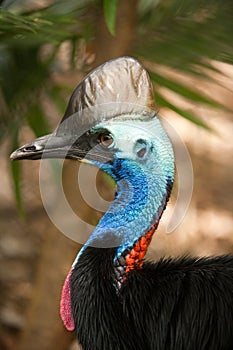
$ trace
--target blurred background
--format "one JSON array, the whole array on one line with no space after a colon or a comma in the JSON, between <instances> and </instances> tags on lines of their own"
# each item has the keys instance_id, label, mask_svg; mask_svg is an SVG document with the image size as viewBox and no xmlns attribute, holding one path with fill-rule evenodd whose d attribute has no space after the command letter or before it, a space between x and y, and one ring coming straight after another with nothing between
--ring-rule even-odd
<instances>
[{"instance_id":1,"label":"blurred background","mask_svg":"<svg viewBox=\"0 0 233 350\"><path fill-rule=\"evenodd\" d=\"M136 57L148 70L154 85L156 103L160 114L170 122L181 136L189 150L193 164L194 184L192 200L182 224L171 234L165 234L166 223L174 205L177 184L158 231L154 236L148 256L155 260L163 256L191 255L198 256L233 253L232 216L233 125L232 121L233 101L233 4L232 0L185 0L103 0L42 0L6 0L0 2L0 160L1 168L0 211L0 348L6 350L73 350L78 348L74 334L65 330L59 317L59 301L63 281L80 246L60 233L50 221L41 203L39 183L39 161L9 162L9 155L12 150L36 137L54 130L61 119L71 92L87 72L107 60L124 55ZM75 162L66 161L63 171L63 186L70 204L82 219L95 225L103 213L92 208L85 202L76 187L78 166ZM96 178L100 194L107 200L114 198L112 184L100 173ZM91 197L93 189L87 176L86 190ZM92 169L87 167L87 173L91 176Z\"/></svg>"}]
</instances>

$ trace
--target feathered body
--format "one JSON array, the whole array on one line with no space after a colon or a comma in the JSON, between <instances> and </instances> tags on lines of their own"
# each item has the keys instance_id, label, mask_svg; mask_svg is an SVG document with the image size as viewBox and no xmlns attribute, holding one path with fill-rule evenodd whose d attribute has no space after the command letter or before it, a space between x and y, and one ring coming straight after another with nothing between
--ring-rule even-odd
<instances>
[{"instance_id":1,"label":"feathered body","mask_svg":"<svg viewBox=\"0 0 233 350\"><path fill-rule=\"evenodd\" d=\"M63 119L55 133L35 140L11 154L13 159L34 159L55 157L74 159L91 163L111 175L116 182L117 188L115 199L79 253L66 279L63 289L61 301L61 316L67 329L76 330L78 338L84 350L233 350L233 256L228 256L197 259L193 258L163 259L155 263L144 261L145 254L170 196L174 178L174 157L171 143L155 111L152 87L147 73L137 61L131 58L124 57L109 62L90 73L74 91Z\"/></svg>"},{"instance_id":2,"label":"feathered body","mask_svg":"<svg viewBox=\"0 0 233 350\"><path fill-rule=\"evenodd\" d=\"M114 285L115 276L113 264L116 249L87 248L81 257L73 272L71 279L72 293L72 306L78 338L84 350L198 350L233 350L233 309L232 296L233 274L233 257L221 257L196 259L192 258L171 259L161 260L156 263L144 262L142 270L131 270L121 290L117 295Z\"/></svg>"}]
</instances>

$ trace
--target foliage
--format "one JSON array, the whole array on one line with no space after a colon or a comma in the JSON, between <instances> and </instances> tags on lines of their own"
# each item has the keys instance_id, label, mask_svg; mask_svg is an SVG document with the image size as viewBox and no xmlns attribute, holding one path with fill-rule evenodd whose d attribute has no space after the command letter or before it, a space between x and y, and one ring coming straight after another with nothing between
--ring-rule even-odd
<instances>
[{"instance_id":1,"label":"foliage","mask_svg":"<svg viewBox=\"0 0 233 350\"><path fill-rule=\"evenodd\" d=\"M70 62L72 66L74 59L74 53L77 43L80 38L88 40L91 24L91 12L89 8L92 1L78 1L70 0L68 5L65 1L58 1L42 9L30 9L25 6L23 1L6 1L4 7L0 12L0 100L2 104L0 119L0 142L6 134L11 138L11 144L12 150L18 147L18 138L20 127L26 123L34 132L37 137L49 132L49 126L43 107L42 98L45 94L54 102L63 114L65 106L63 92L66 87L53 81L51 76L54 71L59 70L59 63L56 56L63 42L69 42L72 48L70 56ZM11 166L17 204L22 215L23 209L19 184L20 176L20 164L13 162Z\"/></svg>"},{"instance_id":2,"label":"foliage","mask_svg":"<svg viewBox=\"0 0 233 350\"><path fill-rule=\"evenodd\" d=\"M233 64L233 48L231 44L233 31L233 2L230 0L223 1L219 0L199 0L195 1L189 0L184 1L168 0L159 1L149 0L140 2L141 19L139 23L137 40L135 47L135 51L139 56L163 66L168 67L188 75L205 79L213 80L212 73L218 71L211 62L218 61ZM152 72L151 76L155 83L159 85L167 88L192 102L208 105L215 108L221 107L213 98L203 96L194 86L194 89L187 85L182 85L172 77L161 75L158 70ZM165 96L156 95L159 105L168 107L184 117L203 127L208 129L208 126L204 123L193 113L188 111L184 111L168 101Z\"/></svg>"},{"instance_id":3,"label":"foliage","mask_svg":"<svg viewBox=\"0 0 233 350\"><path fill-rule=\"evenodd\" d=\"M49 128L41 100L45 95L53 101L63 114L65 102L63 94L65 86L57 83L52 77L53 72L61 69L58 58L58 53L62 44L68 42L71 48L69 52L70 67L75 66L77 48L82 40L89 42L95 35L95 20L103 10L109 31L114 35L118 1L101 0L64 0L48 1L46 6L36 8L36 2L29 8L29 2L19 0L5 0L0 13L0 80L1 84L0 93L1 108L0 123L0 141L6 135L11 136L13 149L18 143L18 131L22 124L27 124L34 132L38 136L48 132ZM231 64L233 63L233 48L231 44L233 29L233 0L162 0L140 0L138 4L138 24L135 30L134 48L132 54L147 62L164 66L186 74L212 79L212 72L216 71L211 62L215 60ZM164 87L193 102L208 105L214 108L223 107L213 99L205 96L192 87L182 84L170 76L165 76L151 68L152 65L148 64L152 80L159 86ZM202 127L209 127L193 113L181 109L160 93L156 92L156 100L160 106L165 106ZM12 167L18 205L21 206L19 186L20 169L14 164Z\"/></svg>"},{"instance_id":4,"label":"foliage","mask_svg":"<svg viewBox=\"0 0 233 350\"><path fill-rule=\"evenodd\" d=\"M104 12L107 26L111 34L114 35L115 33L115 25L117 6L118 0L104 0L103 2L104 8Z\"/></svg>"}]
</instances>

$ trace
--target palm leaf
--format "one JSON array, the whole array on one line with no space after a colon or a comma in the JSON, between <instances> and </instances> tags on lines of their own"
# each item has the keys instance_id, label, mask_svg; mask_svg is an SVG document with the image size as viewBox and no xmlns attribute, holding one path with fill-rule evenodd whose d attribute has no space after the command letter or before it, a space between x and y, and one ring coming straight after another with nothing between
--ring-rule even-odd
<instances>
[{"instance_id":1,"label":"palm leaf","mask_svg":"<svg viewBox=\"0 0 233 350\"><path fill-rule=\"evenodd\" d=\"M158 104L162 107L164 107L168 108L176 113L180 115L186 119L199 126L209 131L213 131L208 125L198 118L192 113L186 110L184 110L178 107L171 103L166 99L159 93L157 91L156 96L156 100Z\"/></svg>"},{"instance_id":2,"label":"palm leaf","mask_svg":"<svg viewBox=\"0 0 233 350\"><path fill-rule=\"evenodd\" d=\"M104 13L106 22L109 32L113 35L115 35L115 24L116 18L117 6L118 0L105 0L103 1Z\"/></svg>"},{"instance_id":3,"label":"palm leaf","mask_svg":"<svg viewBox=\"0 0 233 350\"><path fill-rule=\"evenodd\" d=\"M157 1L147 0L145 4L139 3L139 24L137 41L135 47L135 54L140 57L150 62L150 66L154 64L165 66L178 72L189 75L189 77L196 76L214 81L212 72L220 73L212 64L212 60L218 60L222 62L233 63L233 48L232 44L233 22L233 1L208 0L186 1L171 0ZM151 75L152 79L159 85L167 88L194 103L205 104L214 108L226 108L212 97L205 96L197 90L195 86L190 86L184 85L170 77L163 76L158 71L152 70ZM189 120L202 127L209 128L195 115L181 109L171 103L164 97L160 96L158 100L164 105Z\"/></svg>"},{"instance_id":4,"label":"palm leaf","mask_svg":"<svg viewBox=\"0 0 233 350\"><path fill-rule=\"evenodd\" d=\"M201 104L205 104L211 107L218 108L225 108L223 105L217 102L211 98L206 97L202 94L187 85L183 85L183 84L176 80L176 81L171 78L166 78L166 77L154 72L150 71L150 75L153 81L161 86L165 87L175 92L181 96L193 102L197 102Z\"/></svg>"}]
</instances>

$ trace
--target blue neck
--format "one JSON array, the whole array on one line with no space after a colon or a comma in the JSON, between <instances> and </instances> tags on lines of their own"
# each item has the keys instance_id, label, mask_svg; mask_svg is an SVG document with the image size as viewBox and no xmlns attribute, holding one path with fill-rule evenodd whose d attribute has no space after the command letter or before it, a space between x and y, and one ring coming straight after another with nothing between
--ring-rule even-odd
<instances>
[{"instance_id":1,"label":"blue neck","mask_svg":"<svg viewBox=\"0 0 233 350\"><path fill-rule=\"evenodd\" d=\"M153 163L146 167L139 164L134 161L122 159L115 159L110 175L117 181L117 190L115 199L89 239L83 248L90 246L102 248L108 248L117 247L117 257L126 249L132 247L137 240L150 229L151 225L160 217L165 205L167 197L167 183L172 180L167 176L161 176ZM105 169L106 165L101 165L101 169L109 172L108 168Z\"/></svg>"}]
</instances>

